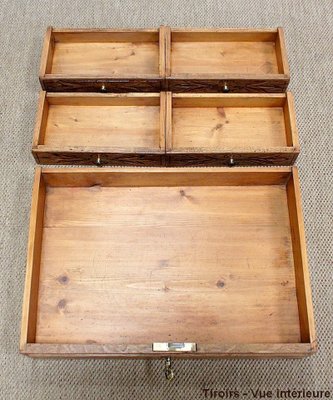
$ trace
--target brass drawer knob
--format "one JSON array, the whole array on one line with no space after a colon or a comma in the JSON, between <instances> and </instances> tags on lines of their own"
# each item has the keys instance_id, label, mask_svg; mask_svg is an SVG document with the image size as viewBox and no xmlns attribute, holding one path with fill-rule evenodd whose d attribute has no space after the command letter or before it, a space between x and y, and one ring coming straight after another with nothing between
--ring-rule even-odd
<instances>
[{"instance_id":1,"label":"brass drawer knob","mask_svg":"<svg viewBox=\"0 0 333 400\"><path fill-rule=\"evenodd\" d=\"M102 164L101 155L99 154L98 153L97 158L95 164L100 167L102 166Z\"/></svg>"},{"instance_id":2,"label":"brass drawer knob","mask_svg":"<svg viewBox=\"0 0 333 400\"><path fill-rule=\"evenodd\" d=\"M102 91L103 93L107 92L106 86L103 84L101 87L100 91L101 89L101 93Z\"/></svg>"},{"instance_id":3,"label":"brass drawer knob","mask_svg":"<svg viewBox=\"0 0 333 400\"><path fill-rule=\"evenodd\" d=\"M225 81L222 89L223 94L224 93L229 93L230 91L230 90L226 82Z\"/></svg>"}]
</instances>

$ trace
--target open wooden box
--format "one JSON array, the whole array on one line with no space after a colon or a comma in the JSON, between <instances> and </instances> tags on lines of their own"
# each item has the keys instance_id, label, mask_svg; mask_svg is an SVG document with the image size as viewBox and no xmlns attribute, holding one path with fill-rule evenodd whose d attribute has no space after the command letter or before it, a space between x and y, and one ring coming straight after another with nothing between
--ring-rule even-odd
<instances>
[{"instance_id":1,"label":"open wooden box","mask_svg":"<svg viewBox=\"0 0 333 400\"><path fill-rule=\"evenodd\" d=\"M299 146L294 111L293 99L291 93L275 94L173 94L169 92L151 93L104 94L94 93L51 93L41 92L36 126L32 151L38 163L45 164L119 165L126 166L212 166L235 165L243 166L254 165L292 165L299 152Z\"/></svg>"},{"instance_id":2,"label":"open wooden box","mask_svg":"<svg viewBox=\"0 0 333 400\"><path fill-rule=\"evenodd\" d=\"M194 169L120 168L41 169L37 166L34 185L29 238L27 272L22 321L21 352L30 356L53 357L236 357L300 357L314 353L316 346L297 168L198 168Z\"/></svg>"},{"instance_id":3,"label":"open wooden box","mask_svg":"<svg viewBox=\"0 0 333 400\"><path fill-rule=\"evenodd\" d=\"M49 91L102 91L117 92L132 91L149 92L163 90L169 90L179 92L282 92L287 88L289 81L289 72L282 28L272 29L174 29L162 26L158 29L147 30L71 29L59 29L49 28L46 33L40 72L40 79L43 89Z\"/></svg>"}]
</instances>

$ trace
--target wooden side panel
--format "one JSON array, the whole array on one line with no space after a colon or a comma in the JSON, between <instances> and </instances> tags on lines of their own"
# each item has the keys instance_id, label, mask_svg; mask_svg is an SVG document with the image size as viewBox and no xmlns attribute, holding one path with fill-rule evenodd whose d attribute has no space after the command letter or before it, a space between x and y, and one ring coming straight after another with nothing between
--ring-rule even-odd
<instances>
[{"instance_id":1,"label":"wooden side panel","mask_svg":"<svg viewBox=\"0 0 333 400\"><path fill-rule=\"evenodd\" d=\"M39 76L42 87L45 89L43 81L45 74L47 74L51 72L52 63L54 50L54 39L52 34L53 30L53 28L52 27L48 27L44 38L43 48L41 58L41 60Z\"/></svg>"},{"instance_id":2,"label":"wooden side panel","mask_svg":"<svg viewBox=\"0 0 333 400\"><path fill-rule=\"evenodd\" d=\"M130 186L196 186L202 186L203 182L207 186L215 186L222 185L227 186L234 185L238 186L245 185L284 185L288 181L291 171L291 167L284 167L264 169L256 167L240 168L172 168L168 169L162 168L103 168L99 169L86 167L88 168L71 169L47 168L43 169L43 176L46 183L51 186L75 187L100 185L107 186L123 187Z\"/></svg>"},{"instance_id":3,"label":"wooden side panel","mask_svg":"<svg viewBox=\"0 0 333 400\"><path fill-rule=\"evenodd\" d=\"M143 79L121 79L97 78L83 78L60 76L56 77L52 75L46 75L42 80L44 89L51 92L111 92L115 93L128 92L157 92L162 90L162 79L158 78L150 79L151 78Z\"/></svg>"},{"instance_id":4,"label":"wooden side panel","mask_svg":"<svg viewBox=\"0 0 333 400\"><path fill-rule=\"evenodd\" d=\"M292 176L287 184L287 191L289 214L291 229L296 280L296 287L299 311L302 343L312 343L315 349L316 346L316 338L312 301L310 280L307 259L305 233L304 226L301 203L301 198L298 173L297 168L293 166L292 171Z\"/></svg>"},{"instance_id":5,"label":"wooden side panel","mask_svg":"<svg viewBox=\"0 0 333 400\"><path fill-rule=\"evenodd\" d=\"M272 166L293 165L294 162L297 155L285 152L250 153L229 152L213 153L185 152L177 151L177 152L168 153L166 162L168 166L175 167L205 167L242 166Z\"/></svg>"},{"instance_id":6,"label":"wooden side panel","mask_svg":"<svg viewBox=\"0 0 333 400\"><path fill-rule=\"evenodd\" d=\"M69 151L71 152L61 151L44 151L32 150L33 154L40 164L51 165L76 165L117 166L125 166L158 167L165 164L165 158L164 154L155 153L126 153L126 148L121 153L101 152L102 153L86 151L82 152Z\"/></svg>"},{"instance_id":7,"label":"wooden side panel","mask_svg":"<svg viewBox=\"0 0 333 400\"><path fill-rule=\"evenodd\" d=\"M21 336L20 343L20 351L25 352L27 343L33 343L35 340L36 328L39 279L42 239L44 214L45 196L45 184L42 176L40 167L36 167L33 189L29 233L27 259L26 275L24 296L22 310Z\"/></svg>"},{"instance_id":8,"label":"wooden side panel","mask_svg":"<svg viewBox=\"0 0 333 400\"><path fill-rule=\"evenodd\" d=\"M183 78L171 77L167 79L167 90L182 93L194 92L203 93L225 92L225 86L227 86L229 92L242 93L279 93L285 91L289 83L289 78L284 77L269 79L245 79L241 78L233 79L226 76L224 80L223 75L217 79L211 78L200 78L194 75L193 79L187 78Z\"/></svg>"},{"instance_id":9,"label":"wooden side panel","mask_svg":"<svg viewBox=\"0 0 333 400\"><path fill-rule=\"evenodd\" d=\"M219 358L217 359L242 358L260 359L271 358L297 358L309 356L313 353L312 347L308 344L297 343L295 344L233 344L197 345L197 352L193 353L179 353L173 352L169 353L152 353L152 345L142 344L131 345L93 344L36 344L27 344L25 354L32 357L43 358L51 358L55 357L68 358L120 358L129 359L133 358L156 359L161 359L170 356L174 359L188 359Z\"/></svg>"},{"instance_id":10,"label":"wooden side panel","mask_svg":"<svg viewBox=\"0 0 333 400\"><path fill-rule=\"evenodd\" d=\"M289 68L286 49L284 34L283 29L279 27L277 30L277 35L275 44L276 46L276 53L279 70L279 73L285 74L285 75L289 76L290 72L289 73Z\"/></svg>"}]
</instances>

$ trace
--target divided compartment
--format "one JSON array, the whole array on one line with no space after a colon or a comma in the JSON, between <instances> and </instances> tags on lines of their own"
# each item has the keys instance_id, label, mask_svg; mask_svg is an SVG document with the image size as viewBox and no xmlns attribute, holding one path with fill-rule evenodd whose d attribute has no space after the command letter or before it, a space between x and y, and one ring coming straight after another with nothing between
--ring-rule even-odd
<instances>
[{"instance_id":1,"label":"divided compartment","mask_svg":"<svg viewBox=\"0 0 333 400\"><path fill-rule=\"evenodd\" d=\"M33 191L20 350L25 354L37 357L161 357L169 355L177 357L299 357L312 354L316 348L315 335L297 168L240 168L118 169L114 168L42 169L37 166ZM196 343L196 351L188 353L153 352L153 342Z\"/></svg>"},{"instance_id":2,"label":"divided compartment","mask_svg":"<svg viewBox=\"0 0 333 400\"><path fill-rule=\"evenodd\" d=\"M32 151L38 163L47 164L115 165L124 166L203 166L292 165L297 157L299 150L292 95L288 93L284 94L173 94L169 92L135 94L51 93L41 92Z\"/></svg>"},{"instance_id":3,"label":"divided compartment","mask_svg":"<svg viewBox=\"0 0 333 400\"><path fill-rule=\"evenodd\" d=\"M289 84L289 71L282 28L270 29L174 29L162 25L159 29L141 30L77 29L60 29L48 28L45 38L40 71L40 81L43 89L48 91L115 92L151 92L163 90L178 92L284 92Z\"/></svg>"},{"instance_id":4,"label":"divided compartment","mask_svg":"<svg viewBox=\"0 0 333 400\"><path fill-rule=\"evenodd\" d=\"M161 80L164 76L165 57L164 41L159 40L164 31L164 26L160 29L142 30L77 29L55 29L51 27L46 32L40 72L40 81L43 89L51 91L108 91L112 92L133 91L159 91L161 87Z\"/></svg>"},{"instance_id":5,"label":"divided compartment","mask_svg":"<svg viewBox=\"0 0 333 400\"><path fill-rule=\"evenodd\" d=\"M42 164L124 165L129 166L134 165L159 166L163 163L165 152L164 124L165 120L164 113L165 93L145 94L147 93L135 94L51 93L41 92L32 151L36 161Z\"/></svg>"},{"instance_id":6,"label":"divided compartment","mask_svg":"<svg viewBox=\"0 0 333 400\"><path fill-rule=\"evenodd\" d=\"M166 150L168 157L168 166L220 166L227 165L231 166L262 165L293 165L299 153L299 146L295 118L293 98L291 93L279 94L176 94L168 92L166 96L167 108L171 112L167 115Z\"/></svg>"}]
</instances>

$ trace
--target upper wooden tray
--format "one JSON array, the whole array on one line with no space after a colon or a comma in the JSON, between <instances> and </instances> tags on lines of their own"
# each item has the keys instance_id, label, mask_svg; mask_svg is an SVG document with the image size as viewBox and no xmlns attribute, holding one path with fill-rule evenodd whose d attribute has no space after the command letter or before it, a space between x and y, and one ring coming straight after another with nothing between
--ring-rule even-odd
<instances>
[{"instance_id":1,"label":"upper wooden tray","mask_svg":"<svg viewBox=\"0 0 333 400\"><path fill-rule=\"evenodd\" d=\"M299 152L299 147L294 112L293 99L291 93L281 94L173 94L169 92L151 93L102 94L90 93L41 93L32 151L38 163L47 164L115 165L124 166L206 166L289 165L293 164Z\"/></svg>"},{"instance_id":2,"label":"upper wooden tray","mask_svg":"<svg viewBox=\"0 0 333 400\"><path fill-rule=\"evenodd\" d=\"M155 357L169 356L206 357L265 357L272 356L297 357L309 355L316 350L314 325L297 170L293 168L182 168L178 169L136 168L86 168L42 169L36 170L31 213L26 282L22 323L21 352L34 356L87 357ZM157 352L152 348L155 342L195 343L190 353Z\"/></svg>"},{"instance_id":3,"label":"upper wooden tray","mask_svg":"<svg viewBox=\"0 0 333 400\"><path fill-rule=\"evenodd\" d=\"M40 72L40 79L43 89L50 91L102 91L106 92L143 91L148 92L166 90L181 92L283 92L289 83L289 72L282 29L212 29L208 30L174 29L163 26L155 30L61 29L48 28L45 39Z\"/></svg>"}]
</instances>

